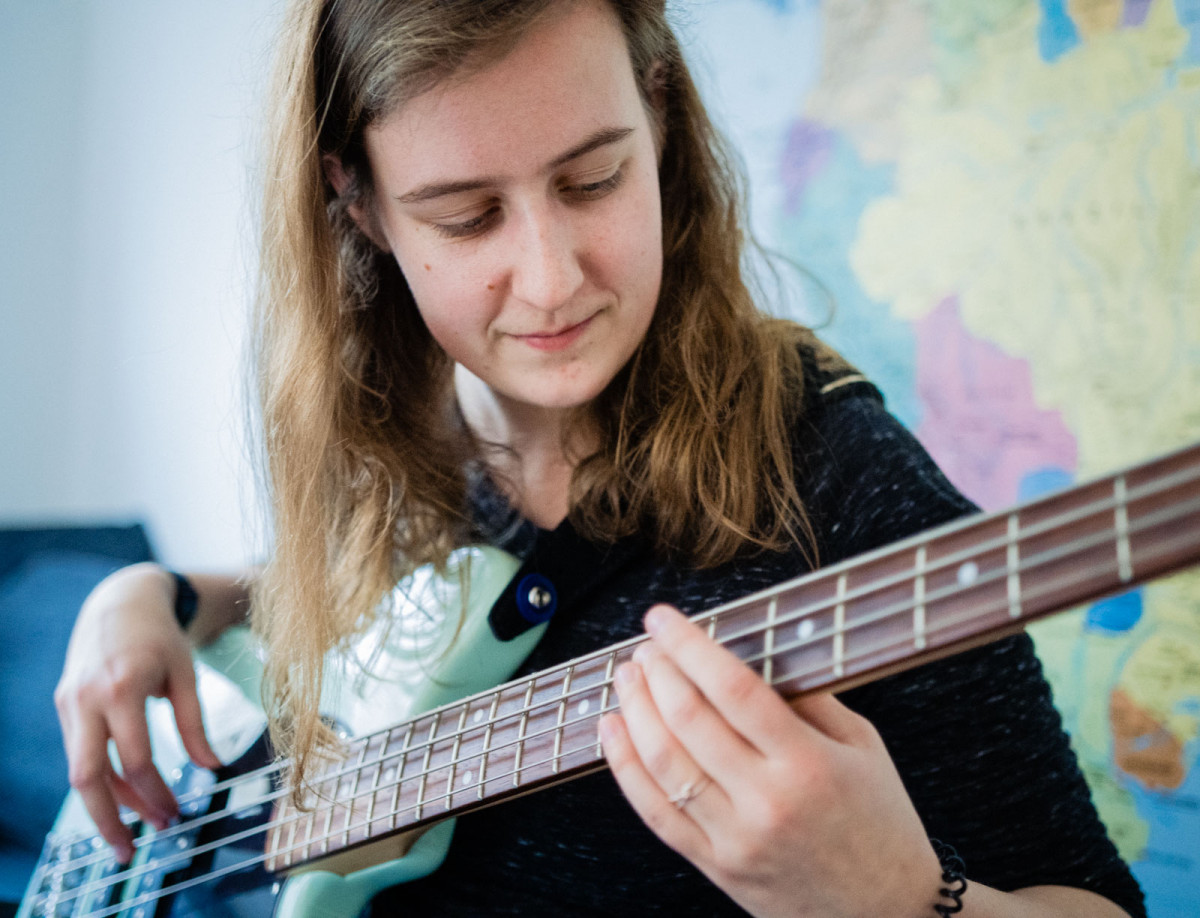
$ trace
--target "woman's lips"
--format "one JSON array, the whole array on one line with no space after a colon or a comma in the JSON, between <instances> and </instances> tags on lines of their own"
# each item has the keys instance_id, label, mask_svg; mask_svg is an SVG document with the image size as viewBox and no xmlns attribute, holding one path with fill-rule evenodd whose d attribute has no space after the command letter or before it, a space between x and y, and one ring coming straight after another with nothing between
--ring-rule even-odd
<instances>
[{"instance_id":1,"label":"woman's lips","mask_svg":"<svg viewBox=\"0 0 1200 918\"><path fill-rule=\"evenodd\" d=\"M549 352L562 350L570 346L580 337L590 324L594 317L590 317L555 334L542 334L522 335L514 336L519 340L536 349Z\"/></svg>"}]
</instances>

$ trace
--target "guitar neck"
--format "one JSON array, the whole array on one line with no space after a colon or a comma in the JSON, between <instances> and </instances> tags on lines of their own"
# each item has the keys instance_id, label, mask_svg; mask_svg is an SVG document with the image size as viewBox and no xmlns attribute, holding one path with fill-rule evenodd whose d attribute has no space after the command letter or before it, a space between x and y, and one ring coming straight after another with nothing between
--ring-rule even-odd
<instances>
[{"instance_id":1,"label":"guitar neck","mask_svg":"<svg viewBox=\"0 0 1200 918\"><path fill-rule=\"evenodd\" d=\"M786 696L822 690L842 690L1002 636L1048 614L1124 589L1200 561L1200 449L1199 445L1004 512L971 517L704 613L693 619ZM354 740L349 757L316 781L312 808L301 812L280 803L267 842L267 868L274 871L295 869L333 854L604 768L597 730L599 715L616 707L612 675L644 638L636 638L430 712L395 727Z\"/></svg>"}]
</instances>

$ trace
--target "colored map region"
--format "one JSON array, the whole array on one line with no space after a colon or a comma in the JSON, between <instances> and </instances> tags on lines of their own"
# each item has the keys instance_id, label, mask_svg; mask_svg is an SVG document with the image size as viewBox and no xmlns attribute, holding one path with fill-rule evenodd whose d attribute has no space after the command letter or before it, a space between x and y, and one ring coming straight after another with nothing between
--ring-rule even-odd
<instances>
[{"instance_id":1,"label":"colored map region","mask_svg":"<svg viewBox=\"0 0 1200 918\"><path fill-rule=\"evenodd\" d=\"M911 428L962 491L986 509L1005 506L1200 439L1200 0L714 0L689 6L683 26L707 94L748 166L757 235L801 268L793 288L780 295L778 310L809 322L882 386L893 412ZM1039 623L1033 634L1068 730L1109 831L1143 885L1153 918L1200 916L1200 575L1192 571Z\"/></svg>"}]
</instances>

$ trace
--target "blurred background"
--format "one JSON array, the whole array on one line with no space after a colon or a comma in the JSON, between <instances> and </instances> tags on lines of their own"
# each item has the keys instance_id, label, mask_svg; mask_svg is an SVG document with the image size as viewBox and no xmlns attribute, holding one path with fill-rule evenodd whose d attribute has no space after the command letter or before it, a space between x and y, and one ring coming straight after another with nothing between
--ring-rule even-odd
<instances>
[{"instance_id":1,"label":"blurred background","mask_svg":"<svg viewBox=\"0 0 1200 918\"><path fill-rule=\"evenodd\" d=\"M0 85L5 124L0 143L0 194L6 205L0 240L0 515L6 522L137 520L145 522L162 557L176 565L219 568L240 565L251 555L252 492L246 487L241 396L245 315L252 287L253 253L249 187L256 117L272 28L272 2L251 0L181 4L136 0L11 0L0 5Z\"/></svg>"},{"instance_id":2,"label":"blurred background","mask_svg":"<svg viewBox=\"0 0 1200 918\"><path fill-rule=\"evenodd\" d=\"M750 179L753 223L759 237L791 261L771 288L771 308L812 324L882 386L890 405L967 495L989 510L1200 440L1200 0L682 0L671 5L707 97L740 152ZM60 755L48 695L77 602L105 566L152 554L181 569L228 569L263 555L243 430L244 326L253 283L253 153L260 97L279 6L274 0L209 0L201 5L129 0L10 0L0 5L0 190L7 209L0 235L0 523L28 547L0 553L0 638L43 659L40 684L10 660L0 664L0 728L37 738L45 763ZM1200 914L1200 576L1191 572L1039 624L1034 633L1066 724L1113 836L1146 889L1155 918ZM33 803L34 813L0 817L0 852L27 847L7 876L16 889L54 807ZM49 766L16 777L53 800L63 778ZM102 525L101 549L77 540ZM21 765L2 747L4 779ZM45 537L28 551L31 528ZM95 564L81 575L80 554Z\"/></svg>"}]
</instances>

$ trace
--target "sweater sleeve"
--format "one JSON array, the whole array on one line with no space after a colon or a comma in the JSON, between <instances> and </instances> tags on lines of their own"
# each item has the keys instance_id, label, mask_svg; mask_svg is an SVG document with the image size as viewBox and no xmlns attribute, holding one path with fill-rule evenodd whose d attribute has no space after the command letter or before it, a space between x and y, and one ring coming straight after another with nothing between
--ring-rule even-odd
<instances>
[{"instance_id":1,"label":"sweater sleeve","mask_svg":"<svg viewBox=\"0 0 1200 918\"><path fill-rule=\"evenodd\" d=\"M1094 806L1028 635L1021 634L845 692L842 701L871 720L880 732L930 836L952 844L966 861L968 878L1006 891L1045 883L1090 889L1116 902L1133 916L1145 916L1141 890L1112 844ZM820 478L810 483L810 506L823 563L834 563L967 514L976 509L952 487L914 438L886 412L871 387L855 387L826 402L812 417L812 435L803 439L802 467L820 469Z\"/></svg>"}]
</instances>

